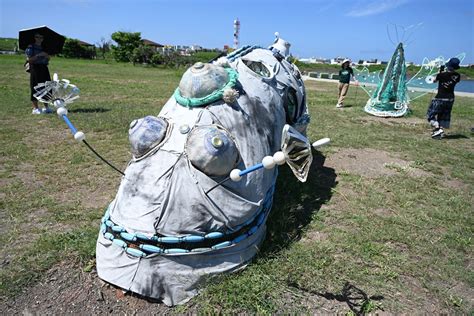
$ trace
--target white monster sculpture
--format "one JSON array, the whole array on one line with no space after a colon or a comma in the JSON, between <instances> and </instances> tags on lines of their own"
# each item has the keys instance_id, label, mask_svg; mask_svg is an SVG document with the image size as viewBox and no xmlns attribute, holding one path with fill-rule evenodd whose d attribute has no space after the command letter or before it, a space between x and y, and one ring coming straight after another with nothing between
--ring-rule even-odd
<instances>
[{"instance_id":1,"label":"white monster sculpture","mask_svg":"<svg viewBox=\"0 0 474 316\"><path fill-rule=\"evenodd\" d=\"M270 48L246 46L212 63L197 63L185 72L176 91L157 116L147 116L130 123L129 137L133 158L123 174L118 192L103 217L96 248L97 270L100 278L121 288L162 301L168 305L182 304L197 294L201 284L211 275L243 269L255 255L265 235L266 221L271 209L277 174L276 166L287 163L300 182L306 181L312 159L311 145L304 135L310 119L307 111L304 85L299 70L287 60L290 44L278 37ZM39 89L38 96L49 95L45 100L58 107L57 112L69 126L74 136L92 149L85 140L84 134L76 129L69 120L59 90L70 87L56 79ZM324 139L312 144L316 147L328 143L330 139Z\"/></svg>"}]
</instances>

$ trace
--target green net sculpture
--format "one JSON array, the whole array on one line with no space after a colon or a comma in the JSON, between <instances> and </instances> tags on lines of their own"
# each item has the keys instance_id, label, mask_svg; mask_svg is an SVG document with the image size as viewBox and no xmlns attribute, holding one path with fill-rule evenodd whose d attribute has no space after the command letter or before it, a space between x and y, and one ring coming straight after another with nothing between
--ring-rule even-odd
<instances>
[{"instance_id":1,"label":"green net sculpture","mask_svg":"<svg viewBox=\"0 0 474 316\"><path fill-rule=\"evenodd\" d=\"M392 57L385 70L382 78L374 92L368 101L364 109L367 113L379 116L384 116L397 117L405 115L407 113L409 100L407 95L406 82L406 67L404 53L403 44L399 43Z\"/></svg>"},{"instance_id":2,"label":"green net sculpture","mask_svg":"<svg viewBox=\"0 0 474 316\"><path fill-rule=\"evenodd\" d=\"M395 50L383 73L382 78L380 75L382 71L369 72L367 66L360 69L355 69L355 77L359 82L360 86L370 97L365 106L364 111L372 115L383 117L401 117L406 115L409 111L409 106L410 102L436 89L437 85L434 81L436 74L439 70L447 61L441 56L431 60L424 58L421 66L417 73L412 77L408 79L403 43L400 40ZM403 39L407 33L406 39L412 36L414 29L408 34L409 28L404 28L399 26L393 25L395 31L397 35L398 42L400 33ZM466 57L464 53L455 56L462 61ZM387 28L389 39L393 42Z\"/></svg>"}]
</instances>

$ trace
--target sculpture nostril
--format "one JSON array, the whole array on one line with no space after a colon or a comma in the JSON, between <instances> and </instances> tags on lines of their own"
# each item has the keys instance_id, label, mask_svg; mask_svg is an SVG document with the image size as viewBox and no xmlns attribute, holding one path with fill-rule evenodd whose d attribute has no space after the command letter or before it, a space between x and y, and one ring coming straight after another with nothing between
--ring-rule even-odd
<instances>
[{"instance_id":1,"label":"sculpture nostril","mask_svg":"<svg viewBox=\"0 0 474 316\"><path fill-rule=\"evenodd\" d=\"M240 155L236 146L229 133L224 129L216 125L209 126L203 126L195 128L188 137L186 148L187 155L193 166L200 170L209 176L220 176L227 175L236 165L239 159Z\"/></svg>"},{"instance_id":2,"label":"sculpture nostril","mask_svg":"<svg viewBox=\"0 0 474 316\"><path fill-rule=\"evenodd\" d=\"M129 136L129 140L131 144L131 150L135 158L138 158L144 155L161 143L165 139L168 127L168 122L164 119L160 117L147 116L147 117L137 120L132 121L130 125Z\"/></svg>"}]
</instances>

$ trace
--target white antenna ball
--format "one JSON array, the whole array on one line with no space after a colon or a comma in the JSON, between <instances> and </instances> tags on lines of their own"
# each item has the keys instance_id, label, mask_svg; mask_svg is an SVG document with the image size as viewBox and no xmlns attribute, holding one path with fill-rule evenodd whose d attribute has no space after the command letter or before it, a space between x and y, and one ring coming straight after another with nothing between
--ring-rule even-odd
<instances>
[{"instance_id":1,"label":"white antenna ball","mask_svg":"<svg viewBox=\"0 0 474 316\"><path fill-rule=\"evenodd\" d=\"M66 108L64 107L59 107L56 112L57 112L58 116L67 115L68 112Z\"/></svg>"},{"instance_id":2,"label":"white antenna ball","mask_svg":"<svg viewBox=\"0 0 474 316\"><path fill-rule=\"evenodd\" d=\"M274 168L276 163L275 162L272 156L265 156L262 161L262 163L265 169L270 169Z\"/></svg>"},{"instance_id":3,"label":"white antenna ball","mask_svg":"<svg viewBox=\"0 0 474 316\"><path fill-rule=\"evenodd\" d=\"M79 142L85 139L85 134L81 131L79 131L75 133L74 136L75 140L79 141Z\"/></svg>"},{"instance_id":4,"label":"white antenna ball","mask_svg":"<svg viewBox=\"0 0 474 316\"><path fill-rule=\"evenodd\" d=\"M230 174L230 177L232 181L236 182L241 180L242 178L239 173L242 171L238 169L233 169Z\"/></svg>"},{"instance_id":5,"label":"white antenna ball","mask_svg":"<svg viewBox=\"0 0 474 316\"><path fill-rule=\"evenodd\" d=\"M273 159L277 165L281 165L285 164L285 155L282 151L278 151L273 155Z\"/></svg>"}]
</instances>

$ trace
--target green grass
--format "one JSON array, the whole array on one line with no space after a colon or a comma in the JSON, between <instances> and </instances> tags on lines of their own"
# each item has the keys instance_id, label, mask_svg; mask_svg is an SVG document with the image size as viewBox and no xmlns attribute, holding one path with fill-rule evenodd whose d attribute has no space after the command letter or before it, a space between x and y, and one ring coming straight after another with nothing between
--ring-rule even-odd
<instances>
[{"instance_id":1,"label":"green grass","mask_svg":"<svg viewBox=\"0 0 474 316\"><path fill-rule=\"evenodd\" d=\"M239 273L221 276L206 286L201 294L176 312L198 310L204 313L299 313L308 311L307 300L312 299L311 310L322 312L318 304L347 301L350 292L359 291L360 301L351 311L349 303L343 312L375 312L382 309L392 313L429 313L431 306L447 313L468 313L473 310L471 293L474 285L472 241L473 231L473 154L472 135L473 99L457 98L454 106L450 139L436 141L429 139L429 128L423 121L430 94L413 102L411 116L394 121L373 119L361 110L368 96L351 86L347 102L351 107L336 110L336 86L328 83L307 82L308 102L312 120L308 132L310 140L329 136L333 143L320 153L315 152L315 160L307 184L298 183L287 168L281 168L272 212L268 222L268 232L260 253L246 269ZM3 259L0 275L0 295L7 300L40 279L46 270L63 260L77 262L79 268L89 271L94 254L99 221L107 204L115 195L120 177L73 140L64 124L55 116L34 116L30 114L28 75L23 70L23 56L0 56L0 162L0 253ZM166 69L118 64L111 61L93 61L53 58L49 69L81 88L81 97L70 109L70 116L77 127L85 132L90 143L114 164L123 170L129 159L128 126L133 119L158 112L177 86L184 69ZM325 166L323 161L348 148L377 150L387 152L409 162L409 166L425 172L415 178L396 164L386 165L395 174L370 177Z\"/></svg>"}]
</instances>

